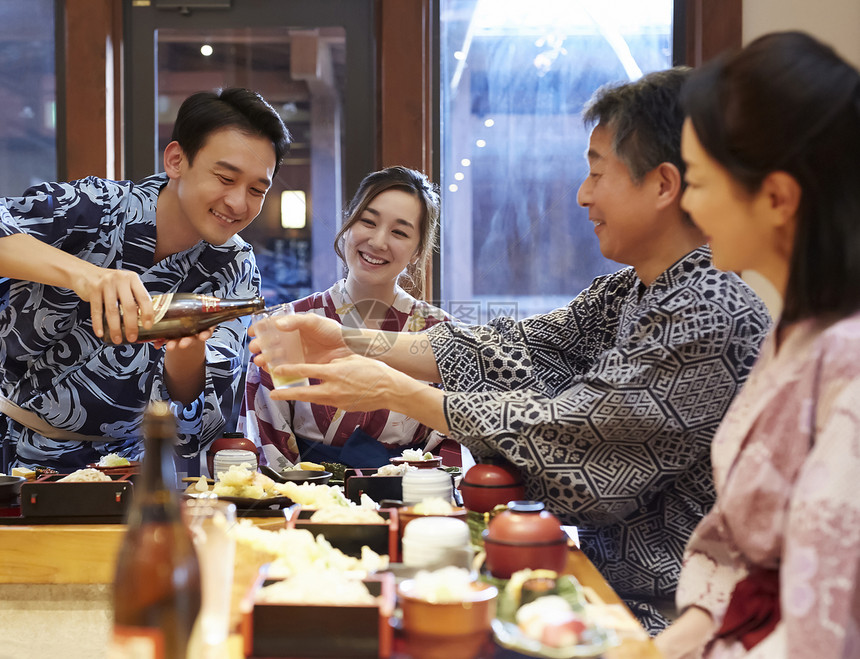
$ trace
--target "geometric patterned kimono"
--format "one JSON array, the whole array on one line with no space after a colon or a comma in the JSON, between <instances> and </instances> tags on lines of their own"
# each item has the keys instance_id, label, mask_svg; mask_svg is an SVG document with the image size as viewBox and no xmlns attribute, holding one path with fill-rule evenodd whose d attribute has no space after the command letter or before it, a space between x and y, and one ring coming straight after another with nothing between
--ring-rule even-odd
<instances>
[{"instance_id":1,"label":"geometric patterned kimono","mask_svg":"<svg viewBox=\"0 0 860 659\"><path fill-rule=\"evenodd\" d=\"M443 324L428 332L446 392L444 405L451 436L477 456L498 455L517 465L523 473L529 498L539 500L566 524L578 525L582 549L650 630L656 631L666 624L653 605L672 606L684 547L697 523L713 504L714 494L709 455L712 436L752 366L771 321L764 305L738 276L714 269L708 248L699 248L678 261L646 288L630 267L599 278L565 307L517 322L503 317L482 328Z\"/></svg>"}]
</instances>

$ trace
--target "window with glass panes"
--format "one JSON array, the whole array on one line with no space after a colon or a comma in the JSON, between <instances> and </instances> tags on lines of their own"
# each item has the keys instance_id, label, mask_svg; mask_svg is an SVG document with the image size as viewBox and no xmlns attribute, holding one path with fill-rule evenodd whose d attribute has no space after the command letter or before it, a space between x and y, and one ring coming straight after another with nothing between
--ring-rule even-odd
<instances>
[{"instance_id":1,"label":"window with glass panes","mask_svg":"<svg viewBox=\"0 0 860 659\"><path fill-rule=\"evenodd\" d=\"M585 209L577 206L577 189L588 172L585 157L589 135L580 115L584 104L601 84L637 79L646 72L672 67L674 2L668 0L439 0L441 191L443 197L440 289L436 295L444 307L465 322L484 322L500 313L521 318L564 305L597 276L623 267L602 257Z\"/></svg>"}]
</instances>

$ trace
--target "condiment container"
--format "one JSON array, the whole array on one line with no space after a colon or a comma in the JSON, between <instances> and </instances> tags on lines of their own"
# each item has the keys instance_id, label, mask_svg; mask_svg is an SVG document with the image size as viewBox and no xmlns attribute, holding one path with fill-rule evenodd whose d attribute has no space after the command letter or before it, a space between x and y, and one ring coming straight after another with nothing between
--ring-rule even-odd
<instances>
[{"instance_id":1,"label":"condiment container","mask_svg":"<svg viewBox=\"0 0 860 659\"><path fill-rule=\"evenodd\" d=\"M399 509L398 514L400 526L399 532L402 540L405 527L414 520L421 519L428 517L448 517L466 520L466 510L461 507L456 507L452 505L450 512L420 512L421 504L414 506L406 506Z\"/></svg>"},{"instance_id":2,"label":"condiment container","mask_svg":"<svg viewBox=\"0 0 860 659\"><path fill-rule=\"evenodd\" d=\"M249 451L253 453L254 457L253 461L248 458L255 466L258 462L259 454L259 450L252 440L245 438L242 433L234 432L225 432L220 438L214 441L207 451L206 458L207 466L210 476L216 478L214 458L220 452L224 450L238 450Z\"/></svg>"},{"instance_id":3,"label":"condiment container","mask_svg":"<svg viewBox=\"0 0 860 659\"><path fill-rule=\"evenodd\" d=\"M238 449L226 449L217 452L213 460L214 470L214 476L216 480L220 480L220 474L229 471L231 466L240 466L245 465L252 471L257 471L257 457L254 452Z\"/></svg>"},{"instance_id":4,"label":"condiment container","mask_svg":"<svg viewBox=\"0 0 860 659\"><path fill-rule=\"evenodd\" d=\"M511 501L507 510L495 516L483 534L487 568L494 577L505 579L510 578L513 573L523 569L547 569L562 573L565 567L568 555L567 536L564 532L558 519L544 509L543 503L534 501Z\"/></svg>"}]
</instances>

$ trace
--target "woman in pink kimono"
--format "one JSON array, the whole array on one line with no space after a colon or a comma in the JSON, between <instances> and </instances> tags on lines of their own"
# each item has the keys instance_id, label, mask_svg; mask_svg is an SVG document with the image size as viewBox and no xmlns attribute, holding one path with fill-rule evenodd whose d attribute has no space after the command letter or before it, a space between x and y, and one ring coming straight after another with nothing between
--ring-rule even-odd
<instances>
[{"instance_id":1,"label":"woman in pink kimono","mask_svg":"<svg viewBox=\"0 0 860 659\"><path fill-rule=\"evenodd\" d=\"M768 279L783 298L782 312L745 386L730 409L712 444L712 459L718 498L713 510L700 522L688 545L677 594L680 618L656 639L666 657L830 658L860 657L860 497L857 490L860 479L860 74L826 46L801 32L768 35L695 73L685 89L685 121L682 152L688 168L683 206L709 239L716 267L729 271L755 270Z\"/></svg>"},{"instance_id":2,"label":"woman in pink kimono","mask_svg":"<svg viewBox=\"0 0 860 659\"><path fill-rule=\"evenodd\" d=\"M394 332L419 331L449 318L444 311L410 295L397 283L405 275L419 293L423 290L424 273L434 245L440 211L438 193L422 173L402 167L391 167L366 176L347 208L344 222L335 240L335 251L347 267L347 276L328 289L294 302L296 311L316 313L333 319L348 327L366 327ZM270 395L273 387L270 375L250 361L247 372L244 402L237 429L261 446L265 461L279 470L300 460L338 462L352 466L380 466L407 447L431 447L441 441L441 436L403 414L384 410L357 412L316 404L271 400Z\"/></svg>"}]
</instances>

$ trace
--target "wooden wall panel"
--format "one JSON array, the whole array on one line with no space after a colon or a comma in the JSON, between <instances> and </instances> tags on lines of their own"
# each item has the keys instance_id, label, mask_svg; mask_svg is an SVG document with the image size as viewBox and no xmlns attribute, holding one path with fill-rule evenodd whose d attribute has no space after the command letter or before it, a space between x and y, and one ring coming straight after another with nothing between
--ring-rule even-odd
<instances>
[{"instance_id":1,"label":"wooden wall panel","mask_svg":"<svg viewBox=\"0 0 860 659\"><path fill-rule=\"evenodd\" d=\"M432 176L433 106L434 93L432 72L435 54L432 44L432 8L430 0L380 0L378 26L379 69L378 73L379 87L378 166L401 165L418 169Z\"/></svg>"},{"instance_id":2,"label":"wooden wall panel","mask_svg":"<svg viewBox=\"0 0 860 659\"><path fill-rule=\"evenodd\" d=\"M742 46L742 14L743 0L683 0L686 2L687 44L686 63L691 66L698 66L724 51Z\"/></svg>"},{"instance_id":3,"label":"wooden wall panel","mask_svg":"<svg viewBox=\"0 0 860 659\"><path fill-rule=\"evenodd\" d=\"M436 97L433 87L433 65L436 54L433 47L432 29L433 21L431 0L379 0L378 39L378 123L377 164L379 168L396 165L406 166L426 173L431 180L438 181L438 173L433 171L434 101ZM408 292L425 299L433 299L432 263L425 273L423 295L407 286Z\"/></svg>"},{"instance_id":4,"label":"wooden wall panel","mask_svg":"<svg viewBox=\"0 0 860 659\"><path fill-rule=\"evenodd\" d=\"M65 50L65 176L70 180L89 175L119 178L121 158L119 136L118 104L122 94L119 83L121 35L120 24L121 4L115 0L64 0Z\"/></svg>"}]
</instances>

